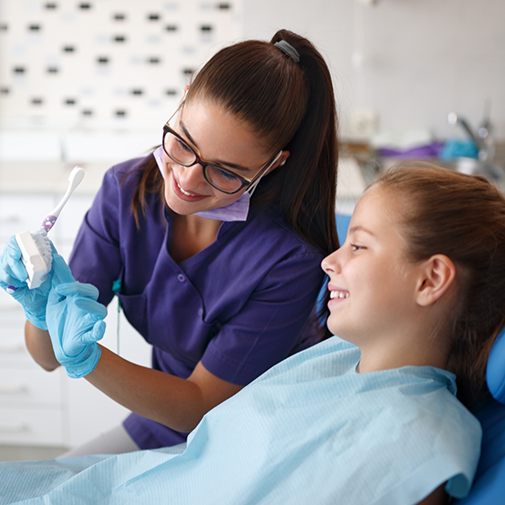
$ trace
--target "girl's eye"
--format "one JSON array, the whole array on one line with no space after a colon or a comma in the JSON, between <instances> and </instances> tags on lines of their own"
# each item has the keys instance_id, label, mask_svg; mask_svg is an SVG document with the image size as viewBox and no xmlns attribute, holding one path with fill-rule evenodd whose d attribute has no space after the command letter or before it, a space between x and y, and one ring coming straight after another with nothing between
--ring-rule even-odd
<instances>
[{"instance_id":1,"label":"girl's eye","mask_svg":"<svg viewBox=\"0 0 505 505\"><path fill-rule=\"evenodd\" d=\"M356 251L360 250L365 249L365 247L357 244L351 244L351 247L352 251Z\"/></svg>"}]
</instances>

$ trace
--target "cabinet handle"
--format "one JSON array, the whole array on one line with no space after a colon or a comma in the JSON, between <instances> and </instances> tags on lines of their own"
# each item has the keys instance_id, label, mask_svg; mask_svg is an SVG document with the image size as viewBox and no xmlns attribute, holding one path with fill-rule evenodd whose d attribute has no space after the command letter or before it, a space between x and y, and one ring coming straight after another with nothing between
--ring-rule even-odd
<instances>
[{"instance_id":1,"label":"cabinet handle","mask_svg":"<svg viewBox=\"0 0 505 505\"><path fill-rule=\"evenodd\" d=\"M29 426L25 424L19 423L21 424L5 425L0 425L0 433L18 433L29 432L30 430Z\"/></svg>"},{"instance_id":2,"label":"cabinet handle","mask_svg":"<svg viewBox=\"0 0 505 505\"><path fill-rule=\"evenodd\" d=\"M21 222L21 218L19 215L13 214L2 214L4 215L0 215L0 223L2 224L6 224L11 223L16 224Z\"/></svg>"},{"instance_id":3,"label":"cabinet handle","mask_svg":"<svg viewBox=\"0 0 505 505\"><path fill-rule=\"evenodd\" d=\"M6 344L2 344L4 345L0 345L0 353L7 353L11 354L23 352L25 348L23 344L12 344L10 345Z\"/></svg>"},{"instance_id":4,"label":"cabinet handle","mask_svg":"<svg viewBox=\"0 0 505 505\"><path fill-rule=\"evenodd\" d=\"M29 390L28 386L21 384L14 385L4 384L5 385L0 384L0 395L4 394L11 395L15 395L26 394L30 391Z\"/></svg>"}]
</instances>

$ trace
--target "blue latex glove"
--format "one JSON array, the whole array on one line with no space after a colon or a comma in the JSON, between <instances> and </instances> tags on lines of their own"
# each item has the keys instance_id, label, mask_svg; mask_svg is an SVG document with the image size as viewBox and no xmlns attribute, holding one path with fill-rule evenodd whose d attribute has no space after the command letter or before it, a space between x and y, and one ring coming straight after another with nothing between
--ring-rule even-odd
<instances>
[{"instance_id":1,"label":"blue latex glove","mask_svg":"<svg viewBox=\"0 0 505 505\"><path fill-rule=\"evenodd\" d=\"M8 241L0 259L0 286L22 305L27 319L37 327L43 330L47 330L46 317L46 308L48 296L51 288L51 283L52 273L50 272L46 280L37 288L33 289L29 289L26 283L28 276L26 269L21 259L22 254L14 235ZM7 286L15 286L16 290L7 289ZM52 243L53 255L56 251Z\"/></svg>"},{"instance_id":2,"label":"blue latex glove","mask_svg":"<svg viewBox=\"0 0 505 505\"><path fill-rule=\"evenodd\" d=\"M101 354L97 341L103 337L106 326L103 320L107 314L107 309L97 301L98 291L96 287L75 281L68 266L60 255L53 254L53 271L52 288L49 294L46 313L46 320L56 358L60 364L64 366L69 377L78 378L86 376L96 367Z\"/></svg>"}]
</instances>

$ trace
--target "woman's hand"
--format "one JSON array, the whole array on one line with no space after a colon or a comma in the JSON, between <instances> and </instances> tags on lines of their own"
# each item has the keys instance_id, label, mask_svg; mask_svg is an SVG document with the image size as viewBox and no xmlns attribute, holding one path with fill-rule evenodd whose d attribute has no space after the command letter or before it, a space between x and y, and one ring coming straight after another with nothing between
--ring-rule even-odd
<instances>
[{"instance_id":1,"label":"woman's hand","mask_svg":"<svg viewBox=\"0 0 505 505\"><path fill-rule=\"evenodd\" d=\"M102 351L96 342L104 336L106 324L103 320L107 314L107 309L101 304L97 302L98 290L93 286L75 281L68 266L60 255L53 254L53 272L52 289L47 300L46 320L55 356L59 363L65 367L68 375L72 378L79 378L87 375L96 367Z\"/></svg>"},{"instance_id":2,"label":"woman's hand","mask_svg":"<svg viewBox=\"0 0 505 505\"><path fill-rule=\"evenodd\" d=\"M22 254L14 235L8 241L0 259L0 286L22 305L27 319L35 326L42 330L47 330L46 317L46 308L48 296L51 288L51 281L52 273L50 272L47 279L37 288L33 289L29 289L26 282L28 275L25 267L22 261ZM6 286L14 286L15 290L10 289ZM54 254L55 248L51 243Z\"/></svg>"}]
</instances>

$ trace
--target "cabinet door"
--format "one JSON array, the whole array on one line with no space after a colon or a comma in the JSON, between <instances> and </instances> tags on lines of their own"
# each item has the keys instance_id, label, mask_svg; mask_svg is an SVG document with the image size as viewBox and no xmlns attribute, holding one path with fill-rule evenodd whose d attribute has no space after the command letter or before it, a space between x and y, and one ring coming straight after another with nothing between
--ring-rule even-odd
<instances>
[{"instance_id":1,"label":"cabinet door","mask_svg":"<svg viewBox=\"0 0 505 505\"><path fill-rule=\"evenodd\" d=\"M0 406L0 444L9 445L63 446L63 422L64 412L59 408L34 408L6 407Z\"/></svg>"},{"instance_id":2,"label":"cabinet door","mask_svg":"<svg viewBox=\"0 0 505 505\"><path fill-rule=\"evenodd\" d=\"M24 332L25 318L24 312L21 305L12 297L0 288L0 371L6 367L13 367L17 366L24 367L30 366L33 368L39 368L34 363L25 346Z\"/></svg>"},{"instance_id":3,"label":"cabinet door","mask_svg":"<svg viewBox=\"0 0 505 505\"><path fill-rule=\"evenodd\" d=\"M28 367L4 367L0 368L0 406L5 407L36 408L61 408L62 404L62 392L61 383L62 379L60 369L50 373L46 372L40 368L31 365Z\"/></svg>"}]
</instances>

